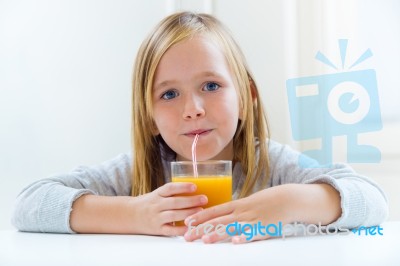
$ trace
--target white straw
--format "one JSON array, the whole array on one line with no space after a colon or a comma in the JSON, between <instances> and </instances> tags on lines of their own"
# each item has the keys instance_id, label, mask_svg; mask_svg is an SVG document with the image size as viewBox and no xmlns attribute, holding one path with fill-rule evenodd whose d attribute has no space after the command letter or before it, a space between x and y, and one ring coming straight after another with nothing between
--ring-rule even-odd
<instances>
[{"instance_id":1,"label":"white straw","mask_svg":"<svg viewBox=\"0 0 400 266\"><path fill-rule=\"evenodd\" d=\"M198 177L197 167L196 150L197 142L199 138L199 134L196 134L196 135L193 142L192 147L192 161L193 165L194 177Z\"/></svg>"}]
</instances>

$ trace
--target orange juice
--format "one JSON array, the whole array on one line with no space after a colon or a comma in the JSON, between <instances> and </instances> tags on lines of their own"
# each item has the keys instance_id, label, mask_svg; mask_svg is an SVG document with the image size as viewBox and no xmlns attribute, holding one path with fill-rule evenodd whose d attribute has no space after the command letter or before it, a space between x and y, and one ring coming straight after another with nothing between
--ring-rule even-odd
<instances>
[{"instance_id":1,"label":"orange juice","mask_svg":"<svg viewBox=\"0 0 400 266\"><path fill-rule=\"evenodd\" d=\"M209 202L203 207L206 208L227 202L232 200L232 176L200 176L198 177L172 177L172 182L188 182L196 184L197 189L194 193L188 194L181 194L184 195L198 195L202 194L207 196Z\"/></svg>"},{"instance_id":2,"label":"orange juice","mask_svg":"<svg viewBox=\"0 0 400 266\"><path fill-rule=\"evenodd\" d=\"M197 189L194 193L186 194L181 194L185 196L192 195L206 195L208 199L207 205L201 207L206 208L221 204L232 200L232 176L201 176L197 177L190 176L172 177L172 182L188 182L196 184ZM177 225L184 225L182 221L174 223Z\"/></svg>"}]
</instances>

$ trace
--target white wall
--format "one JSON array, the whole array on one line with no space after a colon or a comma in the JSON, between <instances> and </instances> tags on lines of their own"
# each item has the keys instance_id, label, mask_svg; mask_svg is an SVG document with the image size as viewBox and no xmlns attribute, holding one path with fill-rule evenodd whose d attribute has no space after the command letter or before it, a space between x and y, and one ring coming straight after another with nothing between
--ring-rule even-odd
<instances>
[{"instance_id":1,"label":"white wall","mask_svg":"<svg viewBox=\"0 0 400 266\"><path fill-rule=\"evenodd\" d=\"M321 74L326 70L314 58L316 51L336 51L337 38L347 37L361 48L371 48L375 53L374 59L367 63L376 70L380 80L380 94L387 107L387 99L399 98L398 52L400 30L398 20L399 8L396 0L374 1L319 1L315 0L291 1L198 0L102 1L77 0L65 1L57 0L23 1L0 0L0 225L0 229L11 228L9 220L15 195L27 184L52 174L66 172L81 164L87 165L96 164L130 149L130 88L132 64L138 47L146 34L163 16L179 9L188 9L210 12L218 16L231 30L243 49L258 82L269 117L273 139L300 147L291 137L285 82L289 78L314 74ZM400 119L395 107L391 107L391 123L381 132L371 138L381 147L389 147L381 164L355 166L384 186L391 198L392 219L400 219L399 196L400 148L393 143L398 134L396 126Z\"/></svg>"},{"instance_id":2,"label":"white wall","mask_svg":"<svg viewBox=\"0 0 400 266\"><path fill-rule=\"evenodd\" d=\"M298 43L300 47L298 53L299 76L305 76L329 73L336 73L350 71L347 69L335 71L316 60L309 60L319 50L329 57L336 65L340 65L340 58L337 39L348 39L347 67L353 62L367 49L371 49L373 56L351 70L373 69L376 71L381 113L383 122L383 130L359 134L358 139L360 144L372 145L380 149L382 157L381 163L369 164L351 164L357 171L370 177L383 187L389 199L390 219L395 220L400 220L400 143L398 139L400 132L400 109L399 105L400 97L400 15L400 2L396 0L377 1L373 0L341 0L309 1L299 1L302 5L299 9L300 18ZM334 158L338 161L346 161L346 137L335 137L333 141L334 149ZM316 40L311 43L305 41L310 36ZM315 12L310 12L310 5L312 4ZM306 25L302 25L305 20Z\"/></svg>"},{"instance_id":3,"label":"white wall","mask_svg":"<svg viewBox=\"0 0 400 266\"><path fill-rule=\"evenodd\" d=\"M85 165L96 164L130 150L130 126L131 74L134 58L140 43L151 28L165 15L165 4L161 1L82 1L78 0L66 1L0 1L0 186L0 228L10 228L9 221L13 201L18 192L32 181L57 173L67 172L81 164Z\"/></svg>"}]
</instances>

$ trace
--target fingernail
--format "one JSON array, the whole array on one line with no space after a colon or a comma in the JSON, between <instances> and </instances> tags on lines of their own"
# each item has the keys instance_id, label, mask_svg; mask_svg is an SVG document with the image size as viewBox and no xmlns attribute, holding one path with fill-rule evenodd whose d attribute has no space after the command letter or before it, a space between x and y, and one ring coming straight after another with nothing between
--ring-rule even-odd
<instances>
[{"instance_id":1,"label":"fingernail","mask_svg":"<svg viewBox=\"0 0 400 266\"><path fill-rule=\"evenodd\" d=\"M188 217L184 220L184 224L187 225L188 225L189 221L192 220L192 217Z\"/></svg>"},{"instance_id":2,"label":"fingernail","mask_svg":"<svg viewBox=\"0 0 400 266\"><path fill-rule=\"evenodd\" d=\"M240 244L241 240L240 242L240 237L236 236L235 235L232 239L232 243L236 244Z\"/></svg>"},{"instance_id":3,"label":"fingernail","mask_svg":"<svg viewBox=\"0 0 400 266\"><path fill-rule=\"evenodd\" d=\"M201 196L200 198L200 202L203 203L207 203L207 197L205 196Z\"/></svg>"},{"instance_id":4,"label":"fingernail","mask_svg":"<svg viewBox=\"0 0 400 266\"><path fill-rule=\"evenodd\" d=\"M197 186L193 184L190 189L192 192L196 191L197 187Z\"/></svg>"},{"instance_id":5,"label":"fingernail","mask_svg":"<svg viewBox=\"0 0 400 266\"><path fill-rule=\"evenodd\" d=\"M211 240L209 235L204 235L203 237L202 235L202 239L204 243L211 243Z\"/></svg>"},{"instance_id":6,"label":"fingernail","mask_svg":"<svg viewBox=\"0 0 400 266\"><path fill-rule=\"evenodd\" d=\"M245 239L239 236L234 236L232 239L232 243L235 244L240 244L246 242L243 240Z\"/></svg>"},{"instance_id":7,"label":"fingernail","mask_svg":"<svg viewBox=\"0 0 400 266\"><path fill-rule=\"evenodd\" d=\"M184 234L184 237L185 241L190 242L194 241L191 239L191 236L188 232Z\"/></svg>"}]
</instances>

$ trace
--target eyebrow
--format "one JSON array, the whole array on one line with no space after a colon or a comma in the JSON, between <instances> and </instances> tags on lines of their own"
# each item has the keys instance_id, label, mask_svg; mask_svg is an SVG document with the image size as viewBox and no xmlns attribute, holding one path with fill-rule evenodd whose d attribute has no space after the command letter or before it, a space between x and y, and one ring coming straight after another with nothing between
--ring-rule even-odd
<instances>
[{"instance_id":1,"label":"eyebrow","mask_svg":"<svg viewBox=\"0 0 400 266\"><path fill-rule=\"evenodd\" d=\"M194 79L197 79L203 77L211 77L222 78L223 76L218 73L214 71L204 71L199 73L194 76ZM154 91L157 91L164 87L177 82L177 80L166 80L159 83L154 86Z\"/></svg>"}]
</instances>

